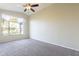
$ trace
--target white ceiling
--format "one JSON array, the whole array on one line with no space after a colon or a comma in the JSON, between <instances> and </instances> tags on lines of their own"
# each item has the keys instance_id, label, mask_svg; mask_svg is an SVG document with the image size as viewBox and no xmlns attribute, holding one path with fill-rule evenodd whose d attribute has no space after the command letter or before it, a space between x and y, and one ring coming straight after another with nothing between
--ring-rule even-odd
<instances>
[{"instance_id":1,"label":"white ceiling","mask_svg":"<svg viewBox=\"0 0 79 59\"><path fill-rule=\"evenodd\" d=\"M23 12L24 8L22 7L23 3L0 3L0 9L8 10L13 11L24 13L24 10ZM33 8L35 11L36 12L52 4L50 3L39 3L39 7L33 7ZM34 14L33 12L29 11L29 15ZM28 12L25 13L28 14ZM34 3L33 2L33 4L34 4Z\"/></svg>"}]
</instances>

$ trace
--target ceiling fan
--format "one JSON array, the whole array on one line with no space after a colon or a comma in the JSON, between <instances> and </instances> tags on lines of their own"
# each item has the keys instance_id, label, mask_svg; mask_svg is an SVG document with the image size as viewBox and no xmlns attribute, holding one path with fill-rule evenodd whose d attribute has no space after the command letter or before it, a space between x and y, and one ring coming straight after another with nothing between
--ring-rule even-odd
<instances>
[{"instance_id":1,"label":"ceiling fan","mask_svg":"<svg viewBox=\"0 0 79 59\"><path fill-rule=\"evenodd\" d=\"M28 11L26 10L32 10L30 11L34 12L36 11L32 8L34 7L38 7L39 5L40 4L35 4L31 5L29 2L28 4L24 4L23 6L24 8L24 12Z\"/></svg>"}]
</instances>

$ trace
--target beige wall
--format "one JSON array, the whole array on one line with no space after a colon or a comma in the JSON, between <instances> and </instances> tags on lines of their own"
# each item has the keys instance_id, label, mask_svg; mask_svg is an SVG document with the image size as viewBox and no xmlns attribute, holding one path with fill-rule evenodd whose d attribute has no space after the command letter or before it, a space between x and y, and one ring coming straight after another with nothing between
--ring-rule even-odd
<instances>
[{"instance_id":1,"label":"beige wall","mask_svg":"<svg viewBox=\"0 0 79 59\"><path fill-rule=\"evenodd\" d=\"M0 32L0 42L6 42L14 40L25 39L27 38L28 40L29 36L29 22L28 24L29 21L27 16L21 13L9 11L7 10L1 10L0 8L0 16L2 13L5 14L16 16L21 17L25 19L25 21L24 25L25 23L24 28L24 33L26 34L22 35L18 35L14 36L16 35L12 36L11 35L9 36L3 36L1 33L1 29ZM1 15L0 18L1 20Z\"/></svg>"},{"instance_id":2,"label":"beige wall","mask_svg":"<svg viewBox=\"0 0 79 59\"><path fill-rule=\"evenodd\" d=\"M76 50L78 50L79 52L79 4L52 4L52 6L49 6L49 7L42 10L38 12L34 15L31 16L30 21L30 36L33 40L34 39L42 41L47 42L61 46L69 48Z\"/></svg>"}]
</instances>

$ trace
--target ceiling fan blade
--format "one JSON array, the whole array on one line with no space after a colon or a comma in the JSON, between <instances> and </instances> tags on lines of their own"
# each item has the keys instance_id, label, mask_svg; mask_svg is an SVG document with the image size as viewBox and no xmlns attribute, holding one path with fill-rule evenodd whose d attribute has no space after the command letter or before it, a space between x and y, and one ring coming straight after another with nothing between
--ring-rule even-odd
<instances>
[{"instance_id":1,"label":"ceiling fan blade","mask_svg":"<svg viewBox=\"0 0 79 59\"><path fill-rule=\"evenodd\" d=\"M31 7L36 7L40 5L38 4L33 4L35 5L31 5Z\"/></svg>"},{"instance_id":2,"label":"ceiling fan blade","mask_svg":"<svg viewBox=\"0 0 79 59\"><path fill-rule=\"evenodd\" d=\"M24 9L24 12L28 11L26 10L28 9Z\"/></svg>"},{"instance_id":3,"label":"ceiling fan blade","mask_svg":"<svg viewBox=\"0 0 79 59\"><path fill-rule=\"evenodd\" d=\"M35 10L31 8L31 11L35 12Z\"/></svg>"}]
</instances>

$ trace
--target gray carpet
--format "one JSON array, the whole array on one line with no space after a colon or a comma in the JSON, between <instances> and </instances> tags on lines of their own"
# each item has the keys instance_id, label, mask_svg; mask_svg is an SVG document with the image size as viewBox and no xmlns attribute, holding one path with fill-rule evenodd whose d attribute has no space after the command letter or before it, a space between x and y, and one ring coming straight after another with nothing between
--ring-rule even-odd
<instances>
[{"instance_id":1,"label":"gray carpet","mask_svg":"<svg viewBox=\"0 0 79 59\"><path fill-rule=\"evenodd\" d=\"M79 52L69 49L58 46L46 43L35 40L30 39L26 39L24 40L20 40L6 43L1 43L0 46L0 56L78 56L79 54Z\"/></svg>"}]
</instances>

